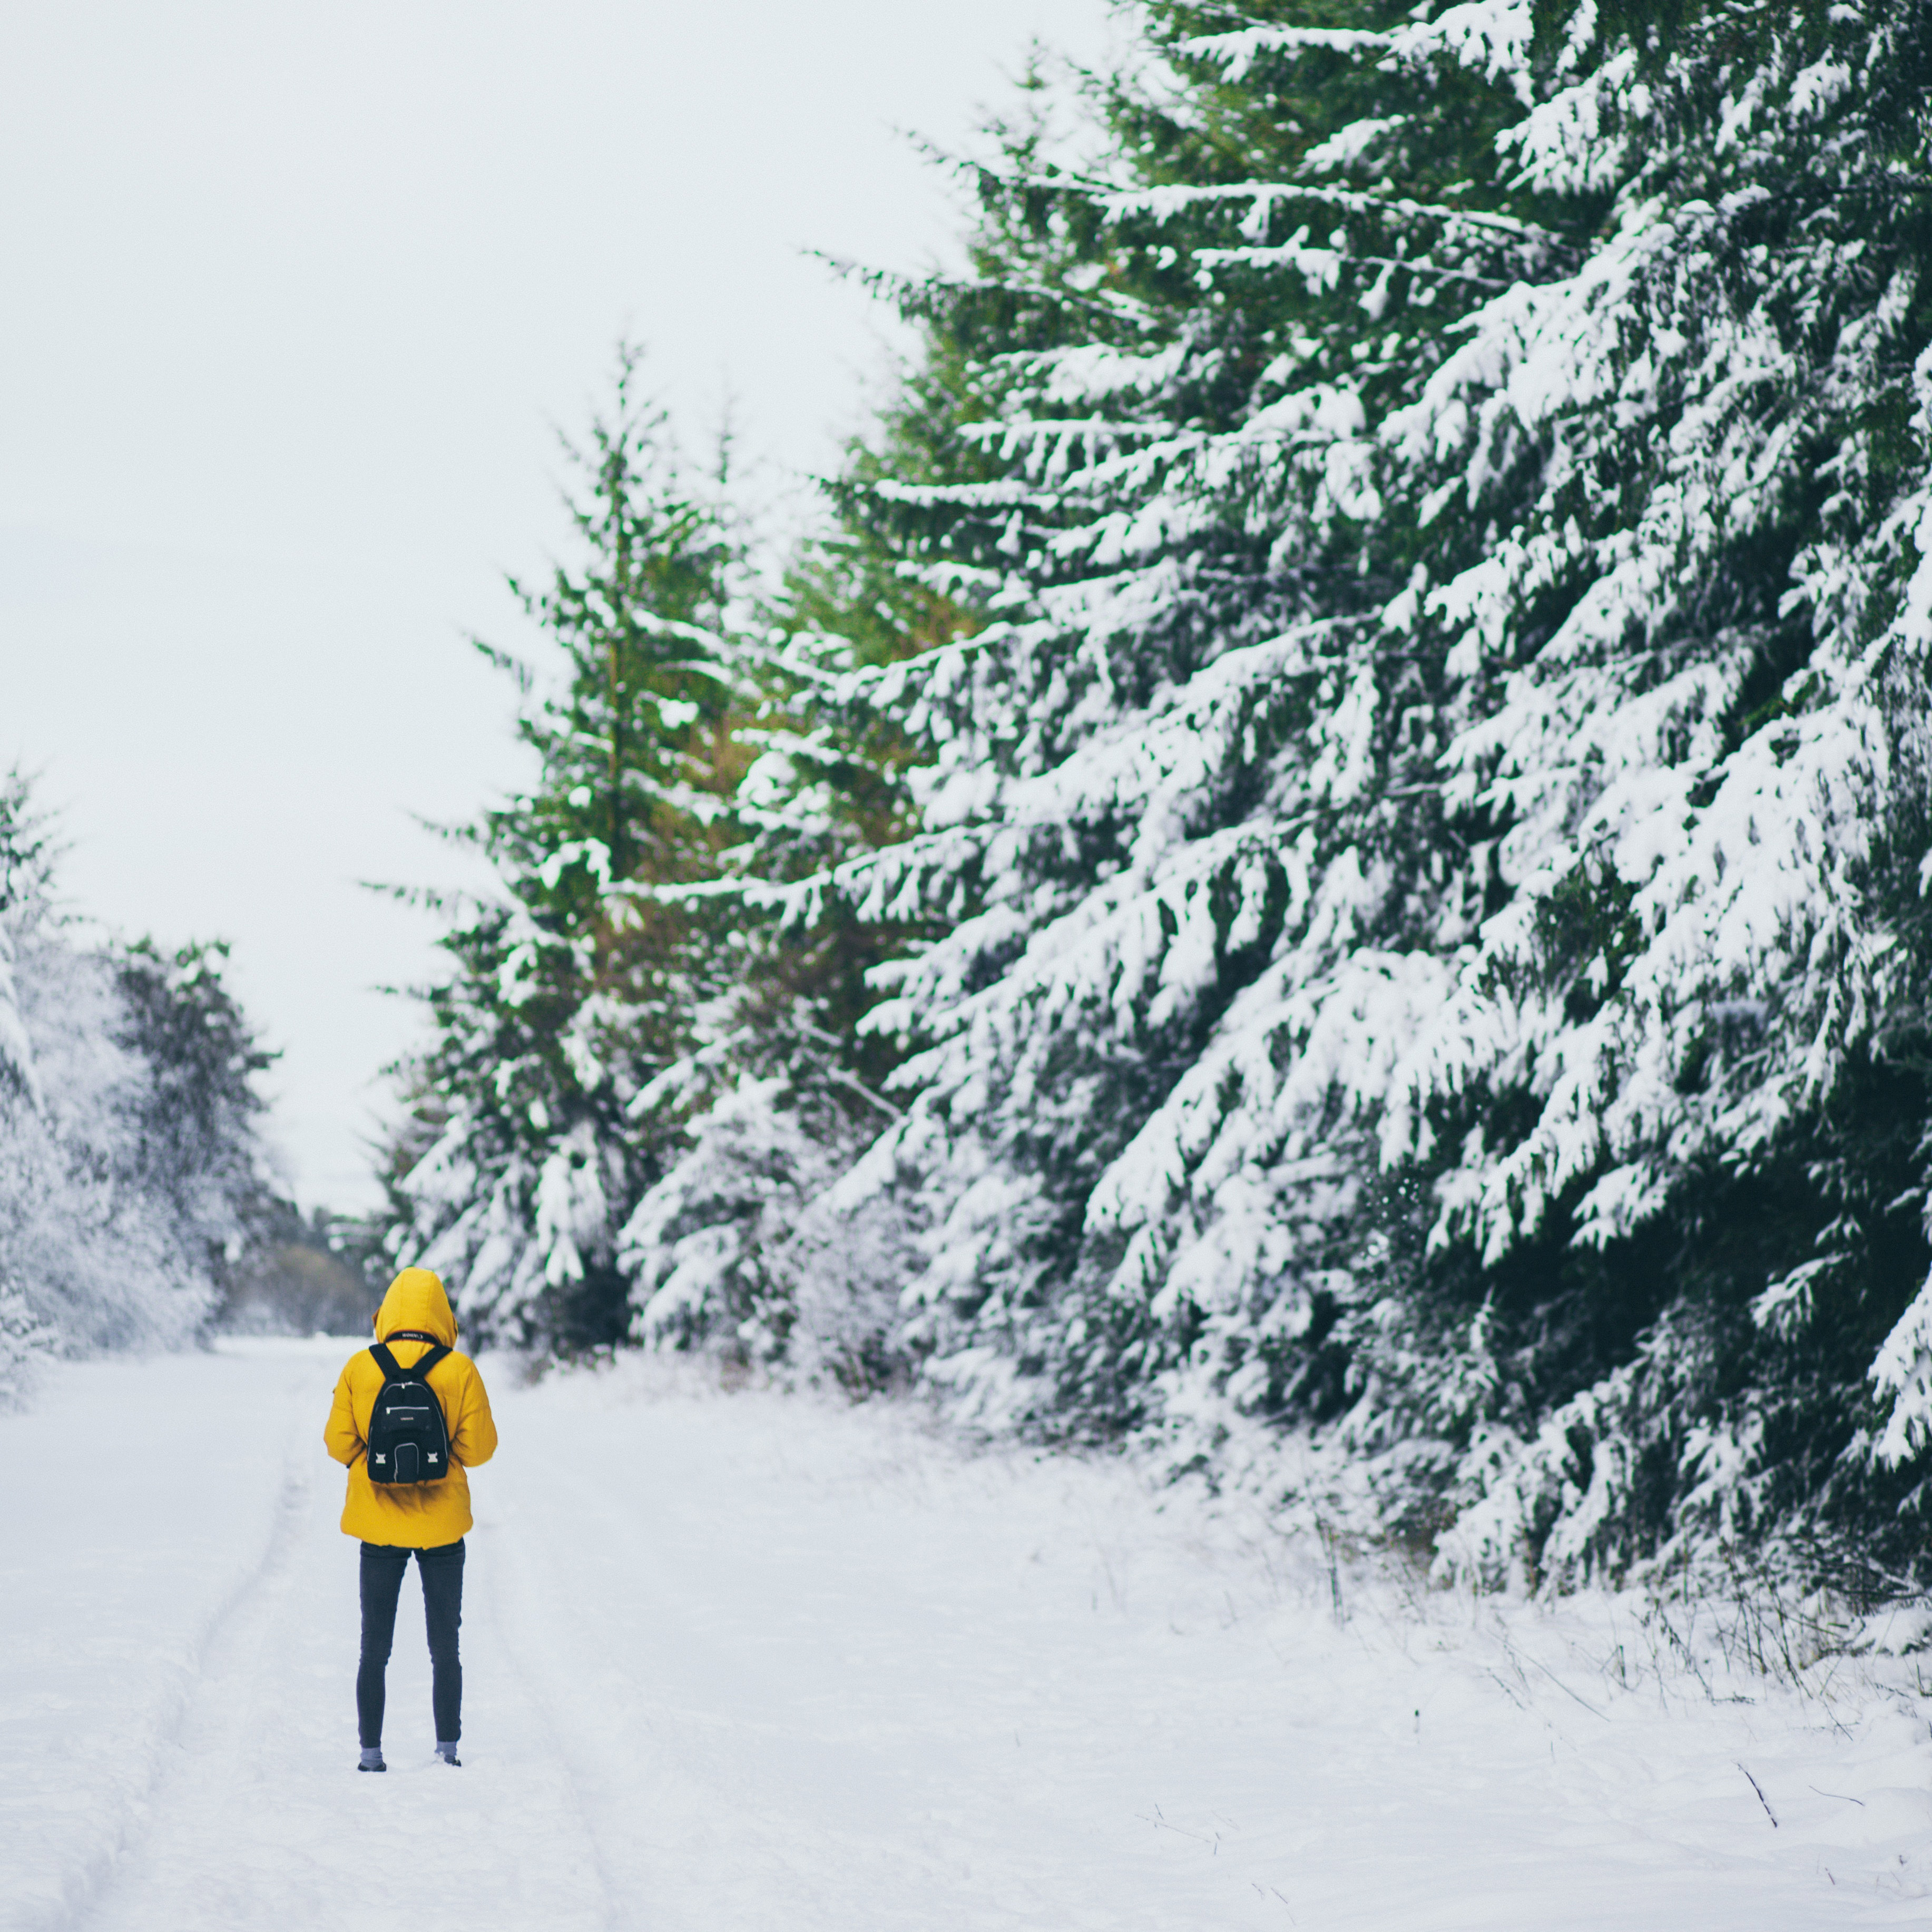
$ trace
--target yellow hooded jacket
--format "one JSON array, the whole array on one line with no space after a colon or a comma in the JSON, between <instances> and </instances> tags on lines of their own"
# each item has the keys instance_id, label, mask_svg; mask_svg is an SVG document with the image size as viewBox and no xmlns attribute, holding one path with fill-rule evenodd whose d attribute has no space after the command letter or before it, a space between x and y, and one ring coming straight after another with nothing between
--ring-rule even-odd
<instances>
[{"instance_id":1,"label":"yellow hooded jacket","mask_svg":"<svg viewBox=\"0 0 1932 1932\"><path fill-rule=\"evenodd\" d=\"M427 1380L442 1409L450 1438L452 1468L442 1480L417 1485L375 1486L365 1467L367 1430L384 1375L366 1349L350 1359L338 1378L324 1439L330 1456L348 1466L347 1496L340 1526L344 1533L371 1544L416 1549L442 1546L460 1540L473 1526L466 1469L488 1461L498 1440L482 1378L472 1360L460 1353L450 1353L431 1370ZM390 1286L373 1324L379 1342L400 1330L419 1330L454 1348L458 1327L440 1278L428 1270L406 1268ZM430 1344L406 1340L393 1345L398 1364L410 1367L430 1352Z\"/></svg>"}]
</instances>

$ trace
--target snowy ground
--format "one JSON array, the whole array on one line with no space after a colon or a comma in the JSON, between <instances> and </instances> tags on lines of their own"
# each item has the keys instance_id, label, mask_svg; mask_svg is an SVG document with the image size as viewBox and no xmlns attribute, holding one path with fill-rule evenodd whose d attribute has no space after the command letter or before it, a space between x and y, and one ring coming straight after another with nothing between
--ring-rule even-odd
<instances>
[{"instance_id":1,"label":"snowy ground","mask_svg":"<svg viewBox=\"0 0 1932 1932\"><path fill-rule=\"evenodd\" d=\"M341 1345L250 1343L206 1355L64 1370L26 1414L0 1418L8 1533L0 1546L0 1927L126 1928L662 1928L664 1932L938 1932L938 1928L1668 1928L1763 1932L1932 1919L1932 1750L1911 1660L1843 1665L1821 1698L1723 1673L1660 1671L1627 1606L1582 1602L1556 1614L1436 1596L1404 1607L1391 1585L1346 1578L1340 1620L1318 1552L1298 1553L1181 1506L1157 1512L1127 1469L1014 1454L964 1457L901 1412L705 1390L635 1368L495 1389L503 1450L477 1476L464 1635L467 1684L464 1769L431 1765L427 1666L410 1582L391 1678L388 1777L354 1773L355 1546L336 1529L342 1479L319 1440Z\"/></svg>"}]
</instances>

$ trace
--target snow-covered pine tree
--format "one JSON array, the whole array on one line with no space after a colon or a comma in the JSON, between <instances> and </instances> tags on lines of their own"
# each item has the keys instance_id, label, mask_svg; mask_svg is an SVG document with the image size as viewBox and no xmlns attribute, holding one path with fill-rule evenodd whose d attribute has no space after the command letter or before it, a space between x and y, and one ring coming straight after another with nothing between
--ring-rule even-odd
<instances>
[{"instance_id":1,"label":"snow-covered pine tree","mask_svg":"<svg viewBox=\"0 0 1932 1932\"><path fill-rule=\"evenodd\" d=\"M536 664L479 645L516 682L524 704L518 728L538 766L533 784L454 835L472 842L494 866L500 892L460 906L443 944L455 970L426 995L436 1029L433 1043L406 1070L411 1113L392 1156L392 1246L398 1258L438 1269L460 1287L459 1311L472 1335L542 1346L579 1348L620 1340L628 1326L628 1283L617 1267L619 1232L670 1153L676 1121L656 1108L651 1083L704 1041L710 1010L734 982L728 919L708 914L704 900L668 901L655 890L711 878L730 842L729 798L748 760L733 734L746 691L730 608L737 549L722 502L680 466L662 412L641 394L638 357L620 351L613 406L573 458L581 484L570 506L582 554L539 592L517 588L547 647Z\"/></svg>"},{"instance_id":2,"label":"snow-covered pine tree","mask_svg":"<svg viewBox=\"0 0 1932 1932\"><path fill-rule=\"evenodd\" d=\"M29 1182L22 1142L43 1102L19 995L15 930L32 916L26 908L39 893L39 840L26 812L26 788L16 772L0 794L0 1224L18 1222ZM10 1406L25 1398L40 1364L52 1356L58 1337L38 1314L10 1266L0 1274L0 1407Z\"/></svg>"},{"instance_id":3,"label":"snow-covered pine tree","mask_svg":"<svg viewBox=\"0 0 1932 1932\"><path fill-rule=\"evenodd\" d=\"M169 958L148 944L124 947L80 944L54 896L55 843L17 774L0 787L0 1397L17 1396L40 1356L109 1348L176 1345L191 1335L210 1310L268 1193L256 1128L262 1104L252 1082L268 1060L220 974L221 947L190 946Z\"/></svg>"},{"instance_id":4,"label":"snow-covered pine tree","mask_svg":"<svg viewBox=\"0 0 1932 1932\"><path fill-rule=\"evenodd\" d=\"M743 1360L774 1360L788 1352L857 1387L889 1376L889 1310L858 1307L812 1238L827 1231L813 1209L898 1110L881 1090L898 1057L892 1042L857 1025L876 998L870 970L923 937L916 923L859 918L839 896L790 890L907 834L911 819L904 773L916 751L895 721L852 695L851 673L897 662L962 634L973 620L957 601L901 572L842 491L844 508L801 548L764 613L764 650L748 661L762 696L737 736L755 755L733 802L744 839L723 856L734 918L736 986L710 1042L659 1082L660 1103L682 1111L685 1150L639 1202L620 1242L620 1264L632 1279L635 1336L652 1346L705 1347ZM934 398L923 372L880 426L880 447L853 450L853 482L916 466ZM800 1298L830 1278L838 1284L794 1337Z\"/></svg>"},{"instance_id":5,"label":"snow-covered pine tree","mask_svg":"<svg viewBox=\"0 0 1932 1932\"><path fill-rule=\"evenodd\" d=\"M132 1113L134 1144L129 1180L171 1222L172 1244L224 1295L233 1269L278 1204L265 1175L257 1126L265 1106L254 1082L274 1064L224 978L230 950L225 943L189 944L169 954L147 940L116 949L111 959L123 1016L117 1036L148 1071Z\"/></svg>"},{"instance_id":6,"label":"snow-covered pine tree","mask_svg":"<svg viewBox=\"0 0 1932 1932\"><path fill-rule=\"evenodd\" d=\"M870 678L870 695L929 748L917 835L836 875L860 916L948 919L866 1023L911 1039L908 1113L838 1191L854 1252L917 1247L899 1345L974 1412L1054 1426L1159 1426L1182 1460L1238 1465L1297 1426L1315 1448L1304 1486L1364 1526L1441 1528L1450 1559L1574 1579L1697 1538L1834 1526L1904 1562L1874 1462L1867 1373L1923 1406L1928 1379L1903 1332L1873 1361L1926 1273L1924 1061L1910 995L1923 983L1928 612L1927 16L1901 6L1422 5L1147 6L1140 57L1082 91L1070 134L1030 124L983 167L976 276L920 293L938 350L963 369L950 474L878 485L870 500L906 562L977 596L987 628Z\"/></svg>"}]
</instances>

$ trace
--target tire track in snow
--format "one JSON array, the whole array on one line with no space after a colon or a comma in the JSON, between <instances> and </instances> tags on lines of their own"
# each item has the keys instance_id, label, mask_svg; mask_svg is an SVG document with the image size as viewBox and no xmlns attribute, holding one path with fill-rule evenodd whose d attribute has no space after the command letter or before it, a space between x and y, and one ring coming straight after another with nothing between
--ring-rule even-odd
<instances>
[{"instance_id":1,"label":"tire track in snow","mask_svg":"<svg viewBox=\"0 0 1932 1932\"><path fill-rule=\"evenodd\" d=\"M704 1648L703 1639L637 1586L652 1568L648 1524L638 1490L615 1486L632 1475L621 1458L596 1454L595 1414L572 1416L568 1450L546 1468L556 1418L536 1426L493 1488L493 1520L501 1525L501 1574L494 1584L510 1606L520 1670L536 1689L550 1733L568 1768L586 1832L595 1844L614 1928L640 1924L735 1928L770 1922L719 1894L726 1869L759 1862L757 1813L740 1809L725 1844L718 1844L716 1767L693 1756L690 1736L671 1733L658 1721L660 1706L639 1678L666 1658ZM696 1893L695 1911L682 1908L685 1894Z\"/></svg>"},{"instance_id":2,"label":"tire track in snow","mask_svg":"<svg viewBox=\"0 0 1932 1932\"><path fill-rule=\"evenodd\" d=\"M584 1798L583 1770L577 1754L565 1742L555 1718L555 1682L537 1683L541 1666L533 1666L531 1658L543 1655L541 1642L532 1642L533 1624L526 1613L516 1616L517 1631L503 1627L503 1651L562 1772L574 1819L586 1841L602 1901L603 1922L610 1932L622 1932L628 1919L619 1907L623 1894L614 1881L604 1848ZM517 1586L526 1586L524 1553L512 1537L491 1544L489 1553L496 1560L481 1567L484 1594L501 1627L506 1594L502 1575L506 1567L516 1580L508 1595L517 1594Z\"/></svg>"},{"instance_id":3,"label":"tire track in snow","mask_svg":"<svg viewBox=\"0 0 1932 1932\"><path fill-rule=\"evenodd\" d=\"M825 1505L772 1463L756 1431L746 1446L722 1413L695 1440L674 1414L606 1404L590 1383L538 1391L519 1418L518 1454L494 1489L514 1550L524 1625L572 1753L589 1817L622 1899L642 1901L650 1923L670 1932L950 1924L1048 1923L996 1877L959 1896L981 1854L1004 1864L1000 1833L1012 1810L1002 1789L970 1842L946 1798L958 1795L950 1746L917 1730L899 1705L906 1658L869 1650L901 1613L921 1624L924 1608L902 1594L908 1558L897 1550L877 1567L848 1562L854 1546L873 1543L867 1496L832 1503L848 1541L830 1537ZM873 1586L885 1591L884 1606L863 1602ZM1078 1910L1050 1922L1083 1923Z\"/></svg>"},{"instance_id":4,"label":"tire track in snow","mask_svg":"<svg viewBox=\"0 0 1932 1932\"><path fill-rule=\"evenodd\" d=\"M15 1922L21 1925L61 1932L83 1923L112 1884L119 1868L140 1834L142 1818L168 1772L170 1754L178 1748L218 1648L248 1605L285 1568L308 1495L308 1480L297 1429L291 1419L282 1442L282 1474L266 1536L257 1554L204 1620L190 1644L184 1664L153 1714L139 1780L120 1790L107 1838L81 1868L67 1874L62 1898L45 1912Z\"/></svg>"}]
</instances>

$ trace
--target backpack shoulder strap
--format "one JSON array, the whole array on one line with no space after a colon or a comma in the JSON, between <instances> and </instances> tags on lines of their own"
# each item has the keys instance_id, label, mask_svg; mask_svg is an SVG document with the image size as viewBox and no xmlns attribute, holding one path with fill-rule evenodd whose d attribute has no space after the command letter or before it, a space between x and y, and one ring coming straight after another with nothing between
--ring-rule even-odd
<instances>
[{"instance_id":1,"label":"backpack shoulder strap","mask_svg":"<svg viewBox=\"0 0 1932 1932\"><path fill-rule=\"evenodd\" d=\"M431 1346L420 1359L406 1369L398 1364L386 1342L375 1343L368 1350L383 1371L385 1382L405 1378L424 1378L439 1362L452 1352L452 1348L419 1331L396 1331L389 1340L417 1340L428 1342Z\"/></svg>"}]
</instances>

